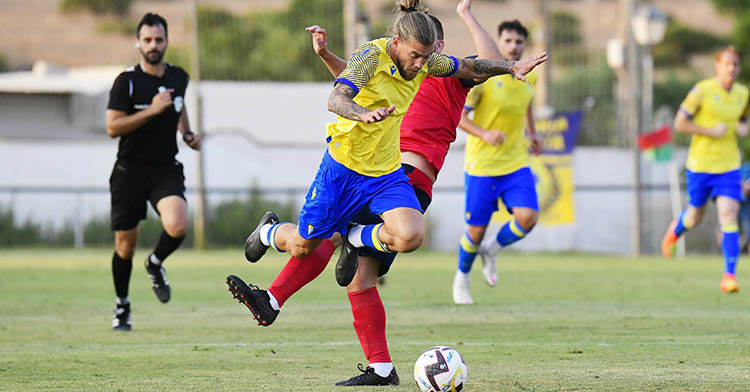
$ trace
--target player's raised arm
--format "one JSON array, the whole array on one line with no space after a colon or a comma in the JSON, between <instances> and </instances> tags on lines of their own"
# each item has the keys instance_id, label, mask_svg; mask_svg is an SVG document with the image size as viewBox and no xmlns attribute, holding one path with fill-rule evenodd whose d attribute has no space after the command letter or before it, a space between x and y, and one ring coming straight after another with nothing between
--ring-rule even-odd
<instances>
[{"instance_id":1,"label":"player's raised arm","mask_svg":"<svg viewBox=\"0 0 750 392\"><path fill-rule=\"evenodd\" d=\"M456 11L466 26L469 31L477 51L478 58L504 60L501 52L491 35L478 21L471 11L471 0L459 0Z\"/></svg>"},{"instance_id":2,"label":"player's raised arm","mask_svg":"<svg viewBox=\"0 0 750 392\"><path fill-rule=\"evenodd\" d=\"M329 51L327 47L327 35L325 29L317 25L307 27L304 29L312 34L312 43L314 51L324 63L334 77L335 79L343 72L347 65L346 61Z\"/></svg>"}]
</instances>

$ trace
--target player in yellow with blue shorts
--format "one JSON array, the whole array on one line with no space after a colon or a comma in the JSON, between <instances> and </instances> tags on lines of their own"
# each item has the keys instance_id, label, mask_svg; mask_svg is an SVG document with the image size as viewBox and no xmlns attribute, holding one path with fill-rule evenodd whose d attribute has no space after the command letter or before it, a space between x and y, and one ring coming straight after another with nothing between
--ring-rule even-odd
<instances>
[{"instance_id":1,"label":"player in yellow with blue shorts","mask_svg":"<svg viewBox=\"0 0 750 392\"><path fill-rule=\"evenodd\" d=\"M295 283L286 294L294 292L316 277L322 270L312 266L326 264L331 255L315 252L319 248L331 249L340 232L343 241L355 247L367 246L382 252L411 252L422 244L424 226L420 205L401 165L400 138L400 122L426 76L480 79L508 73L521 80L536 66L546 61L546 54L519 61L480 59L461 59L435 52L437 33L431 17L420 11L420 0L400 0L399 5L401 12L393 27L394 37L371 40L363 44L352 54L345 69L338 77L328 101L328 109L339 115L335 123L328 125L326 135L327 149L299 217L299 224L281 223L275 213L267 213L245 243L245 257L252 262L258 261L269 247L290 253L293 257L276 279L292 279ZM273 290L261 290L232 275L227 280L230 290L246 305L260 325L268 326L275 320L280 308ZM363 207L380 216L384 223L349 227L348 223Z\"/></svg>"},{"instance_id":2,"label":"player in yellow with blue shorts","mask_svg":"<svg viewBox=\"0 0 750 392\"><path fill-rule=\"evenodd\" d=\"M473 304L469 289L469 273L477 253L481 254L484 262L483 274L487 283L493 287L497 281L495 258L501 247L507 246L524 237L535 226L538 216L538 204L534 178L529 167L529 145L525 133L527 129L532 151L537 154L541 152L541 144L536 135L533 119L532 101L537 78L535 72L530 72L525 81L517 80L510 75L495 76L471 90L468 96L459 126L469 134L465 154L465 177L466 199L465 220L469 227L459 242L458 265L453 286L453 299L456 304ZM525 48L528 31L519 21L515 20L501 23L498 29L499 35L498 46L504 58L510 60L520 60ZM507 209L514 216L500 230L495 241L485 248L479 249L492 215L498 208L498 199L502 200ZM468 114L474 110L474 120L469 119Z\"/></svg>"},{"instance_id":3,"label":"player in yellow with blue shorts","mask_svg":"<svg viewBox=\"0 0 750 392\"><path fill-rule=\"evenodd\" d=\"M677 220L671 222L663 239L661 249L665 257L673 257L675 244L679 237L702 220L706 203L710 197L715 201L722 233L722 251L725 262L725 272L720 285L721 290L729 293L739 291L735 275L740 249L737 217L742 197L740 165L741 159L737 141L737 136L748 136L748 88L735 82L740 70L740 54L734 47L728 47L718 52L715 62L716 77L698 82L691 90L681 105L674 122L674 129L679 132L692 134L686 165L689 204Z\"/></svg>"}]
</instances>

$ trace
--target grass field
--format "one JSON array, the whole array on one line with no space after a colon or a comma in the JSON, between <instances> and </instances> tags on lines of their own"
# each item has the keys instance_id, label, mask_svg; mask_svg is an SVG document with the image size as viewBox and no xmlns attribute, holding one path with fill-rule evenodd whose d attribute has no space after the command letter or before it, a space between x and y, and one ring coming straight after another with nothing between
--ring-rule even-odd
<instances>
[{"instance_id":1,"label":"grass field","mask_svg":"<svg viewBox=\"0 0 750 392\"><path fill-rule=\"evenodd\" d=\"M723 266L718 256L669 261L653 258L636 259L574 254L501 254L499 287L487 288L475 267L472 291L476 306L453 306L450 291L455 264L453 254L419 253L401 256L380 292L387 310L390 352L402 381L399 387L364 388L368 391L416 391L412 376L413 362L425 348L442 343L460 350L469 368L469 391L750 391L750 296L744 291L730 296L717 290ZM244 307L231 300L223 280L230 272L266 288L283 265L283 255L271 254L257 264L247 264L239 250L200 252L180 250L166 263L173 290L171 303L164 305L155 299L140 261L146 252L138 251L131 284L134 331L115 334L110 325L114 297L110 269L111 250L0 250L0 390L155 390L341 391L331 383L356 375L356 363L366 362L357 341L345 292L335 284L332 266L288 302L273 327L257 327ZM742 260L739 284L750 290L750 277L744 280Z\"/></svg>"}]
</instances>

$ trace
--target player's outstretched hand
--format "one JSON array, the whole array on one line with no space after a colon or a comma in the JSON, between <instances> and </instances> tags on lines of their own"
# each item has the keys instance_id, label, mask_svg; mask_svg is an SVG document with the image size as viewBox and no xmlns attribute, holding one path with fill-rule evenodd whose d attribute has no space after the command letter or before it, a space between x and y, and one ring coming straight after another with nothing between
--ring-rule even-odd
<instances>
[{"instance_id":1,"label":"player's outstretched hand","mask_svg":"<svg viewBox=\"0 0 750 392\"><path fill-rule=\"evenodd\" d=\"M500 145L504 143L505 139L505 133L501 131L497 130L488 130L481 134L481 139L487 143L494 146Z\"/></svg>"},{"instance_id":2,"label":"player's outstretched hand","mask_svg":"<svg viewBox=\"0 0 750 392\"><path fill-rule=\"evenodd\" d=\"M527 74L537 66L547 61L547 54L548 53L544 52L538 56L525 59L517 61L511 68L511 72L514 77L515 78L522 81L525 81L525 75Z\"/></svg>"},{"instance_id":3,"label":"player's outstretched hand","mask_svg":"<svg viewBox=\"0 0 750 392\"><path fill-rule=\"evenodd\" d=\"M466 12L469 12L471 9L471 0L459 0L456 10L457 14L462 15Z\"/></svg>"},{"instance_id":4,"label":"player's outstretched hand","mask_svg":"<svg viewBox=\"0 0 750 392\"><path fill-rule=\"evenodd\" d=\"M174 89L165 89L157 93L152 99L151 107L155 110L157 114L162 112L169 106L173 103L171 95L174 91Z\"/></svg>"},{"instance_id":5,"label":"player's outstretched hand","mask_svg":"<svg viewBox=\"0 0 750 392\"><path fill-rule=\"evenodd\" d=\"M750 133L750 124L746 121L742 121L738 123L737 131L737 135L741 137L745 137L749 135Z\"/></svg>"},{"instance_id":6,"label":"player's outstretched hand","mask_svg":"<svg viewBox=\"0 0 750 392\"><path fill-rule=\"evenodd\" d=\"M392 105L388 108L379 108L361 115L359 116L359 120L367 124L381 121L388 117L395 109L395 105Z\"/></svg>"},{"instance_id":7,"label":"player's outstretched hand","mask_svg":"<svg viewBox=\"0 0 750 392\"><path fill-rule=\"evenodd\" d=\"M306 31L312 33L312 42L315 53L320 56L328 52L327 43L327 37L325 29L317 25L313 25L305 28Z\"/></svg>"},{"instance_id":8,"label":"player's outstretched hand","mask_svg":"<svg viewBox=\"0 0 750 392\"><path fill-rule=\"evenodd\" d=\"M201 136L192 132L193 131L188 131L183 134L183 140L188 146L194 150L200 150L201 146Z\"/></svg>"}]
</instances>

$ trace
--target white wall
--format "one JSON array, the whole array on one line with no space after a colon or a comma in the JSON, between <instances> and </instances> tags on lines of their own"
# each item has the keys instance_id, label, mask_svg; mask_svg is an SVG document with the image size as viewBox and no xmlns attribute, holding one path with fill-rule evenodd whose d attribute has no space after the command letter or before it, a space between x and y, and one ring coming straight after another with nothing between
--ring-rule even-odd
<instances>
[{"instance_id":1,"label":"white wall","mask_svg":"<svg viewBox=\"0 0 750 392\"><path fill-rule=\"evenodd\" d=\"M261 188L294 189L293 197L300 206L324 151L324 123L334 119L324 108L331 85L327 83L290 84L278 83L203 83L204 125L209 134L204 144L205 174L206 185L209 189L226 188L244 189L255 183ZM109 214L108 179L116 156L117 141L109 138L103 131L100 136L79 140L29 140L9 138L0 140L0 187L54 187L91 188L85 193L48 193L0 192L0 204L11 204L19 217L55 226ZM588 251L624 254L630 252L631 191L628 186L631 178L629 151L609 148L578 148L574 155L574 171L576 223L571 225L538 227L513 247L520 250ZM464 201L462 168L464 136L460 136L450 152L436 184L433 203L428 212L430 228L430 246L436 250L456 250L458 239L465 229L463 218ZM667 190L643 192L644 224L642 238L645 251L654 251L671 216ZM666 167L644 161L642 179L646 185L667 184ZM180 142L179 160L184 162L188 188L196 185L196 154ZM209 193L210 203L233 196ZM194 204L193 195L189 194L189 203Z\"/></svg>"}]
</instances>

